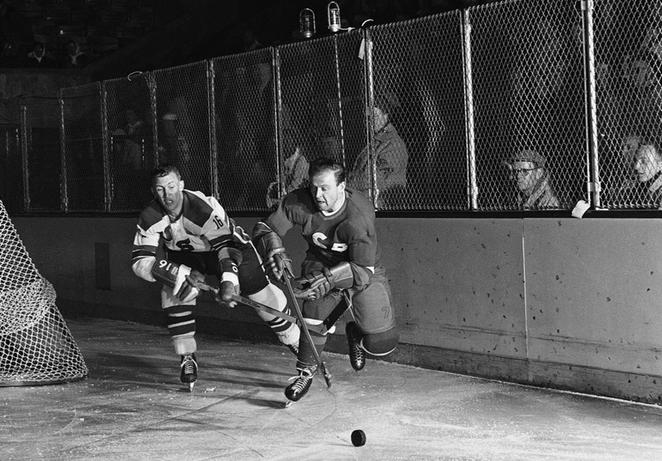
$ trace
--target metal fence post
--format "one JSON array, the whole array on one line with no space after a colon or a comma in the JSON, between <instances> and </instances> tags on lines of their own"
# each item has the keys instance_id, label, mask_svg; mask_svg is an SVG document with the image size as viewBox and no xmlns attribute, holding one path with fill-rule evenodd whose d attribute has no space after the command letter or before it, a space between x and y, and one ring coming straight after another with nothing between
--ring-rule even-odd
<instances>
[{"instance_id":1,"label":"metal fence post","mask_svg":"<svg viewBox=\"0 0 662 461\"><path fill-rule=\"evenodd\" d=\"M210 190L213 197L219 197L218 176L218 154L215 124L216 116L215 93L215 72L212 60L208 60L206 69L207 75L207 96L209 119L208 133L209 137L209 149L210 177L211 185Z\"/></svg>"},{"instance_id":2,"label":"metal fence post","mask_svg":"<svg viewBox=\"0 0 662 461\"><path fill-rule=\"evenodd\" d=\"M272 78L274 82L274 96L275 100L274 109L275 134L276 140L276 179L279 185L279 198L281 198L286 194L285 183L282 179L284 177L283 164L283 154L281 146L284 139L282 117L282 109L283 105L282 98L280 58L280 54L278 48L272 48Z\"/></svg>"},{"instance_id":3,"label":"metal fence post","mask_svg":"<svg viewBox=\"0 0 662 461\"><path fill-rule=\"evenodd\" d=\"M581 0L583 27L585 69L586 123L588 189L588 193L594 208L600 208L600 194L601 190L599 173L598 150L598 140L596 96L595 68L593 20L594 0Z\"/></svg>"},{"instance_id":4,"label":"metal fence post","mask_svg":"<svg viewBox=\"0 0 662 461\"><path fill-rule=\"evenodd\" d=\"M365 108L366 118L366 141L370 163L370 197L373 203L373 207L376 207L376 189L377 185L376 172L374 161L374 134L373 130L374 122L374 78L373 69L372 38L369 29L363 29L363 49L365 60L365 96L366 104Z\"/></svg>"},{"instance_id":5,"label":"metal fence post","mask_svg":"<svg viewBox=\"0 0 662 461\"><path fill-rule=\"evenodd\" d=\"M465 110L467 137L466 136L467 162L467 168L468 204L471 210L477 210L478 206L478 192L476 168L475 136L474 125L474 107L473 94L472 71L471 40L471 25L469 12L466 8L462 13L463 23L462 31L463 35L464 80L465 100Z\"/></svg>"},{"instance_id":6,"label":"metal fence post","mask_svg":"<svg viewBox=\"0 0 662 461\"><path fill-rule=\"evenodd\" d=\"M104 186L104 211L108 213L111 209L114 187L111 169L109 142L107 106L107 94L106 81L101 81L100 86L101 122L101 134L103 170Z\"/></svg>"},{"instance_id":7,"label":"metal fence post","mask_svg":"<svg viewBox=\"0 0 662 461\"><path fill-rule=\"evenodd\" d=\"M65 117L64 110L65 112L63 93L62 89L60 89L58 98L60 110L60 141L61 163L61 187L60 191L61 207L62 211L67 212L69 208L68 195L66 149L66 142Z\"/></svg>"},{"instance_id":8,"label":"metal fence post","mask_svg":"<svg viewBox=\"0 0 662 461\"><path fill-rule=\"evenodd\" d=\"M28 144L28 129L27 104L21 104L20 109L20 135L17 141L20 143L21 161L21 166L23 174L23 205L25 213L31 211L31 202L29 180Z\"/></svg>"},{"instance_id":9,"label":"metal fence post","mask_svg":"<svg viewBox=\"0 0 662 461\"><path fill-rule=\"evenodd\" d=\"M344 135L344 129L343 112L342 97L340 73L339 55L338 46L338 36L333 34L334 58L336 77L336 83L338 103L339 131L342 161L343 165L347 165L346 162L345 144Z\"/></svg>"},{"instance_id":10,"label":"metal fence post","mask_svg":"<svg viewBox=\"0 0 662 461\"><path fill-rule=\"evenodd\" d=\"M153 72L148 72L146 78L150 95L151 117L153 140L153 159L152 167L156 167L160 164L159 153L158 122L156 86L156 80Z\"/></svg>"}]
</instances>

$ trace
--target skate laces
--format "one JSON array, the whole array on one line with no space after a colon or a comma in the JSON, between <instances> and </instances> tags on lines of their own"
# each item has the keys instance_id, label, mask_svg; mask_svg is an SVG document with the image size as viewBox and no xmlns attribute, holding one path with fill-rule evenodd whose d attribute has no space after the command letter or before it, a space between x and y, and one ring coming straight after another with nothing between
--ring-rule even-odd
<instances>
[{"instance_id":1,"label":"skate laces","mask_svg":"<svg viewBox=\"0 0 662 461\"><path fill-rule=\"evenodd\" d=\"M182 362L181 366L183 370L183 373L187 375L194 374L196 369L196 363L193 357L189 355L185 356Z\"/></svg>"},{"instance_id":2,"label":"skate laces","mask_svg":"<svg viewBox=\"0 0 662 461\"><path fill-rule=\"evenodd\" d=\"M291 389L294 391L299 392L303 390L310 379L311 380L313 378L314 372L307 368L300 370L299 375L290 377L287 381L295 381Z\"/></svg>"}]
</instances>

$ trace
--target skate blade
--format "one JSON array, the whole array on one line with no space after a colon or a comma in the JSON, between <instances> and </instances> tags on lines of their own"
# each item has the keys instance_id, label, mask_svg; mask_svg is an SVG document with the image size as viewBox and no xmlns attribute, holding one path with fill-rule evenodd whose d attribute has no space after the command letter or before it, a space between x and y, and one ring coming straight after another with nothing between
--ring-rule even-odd
<instances>
[{"instance_id":1,"label":"skate blade","mask_svg":"<svg viewBox=\"0 0 662 461\"><path fill-rule=\"evenodd\" d=\"M286 400L283 404L283 408L288 408L292 406L295 402L291 400Z\"/></svg>"},{"instance_id":2,"label":"skate blade","mask_svg":"<svg viewBox=\"0 0 662 461\"><path fill-rule=\"evenodd\" d=\"M195 382L192 382L188 383L188 391L192 393L194 388Z\"/></svg>"}]
</instances>

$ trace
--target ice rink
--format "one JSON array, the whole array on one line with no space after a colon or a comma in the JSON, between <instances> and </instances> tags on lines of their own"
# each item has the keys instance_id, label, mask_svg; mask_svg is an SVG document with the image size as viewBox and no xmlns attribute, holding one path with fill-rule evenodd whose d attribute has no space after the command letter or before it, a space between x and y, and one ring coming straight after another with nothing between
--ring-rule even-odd
<instances>
[{"instance_id":1,"label":"ice rink","mask_svg":"<svg viewBox=\"0 0 662 461\"><path fill-rule=\"evenodd\" d=\"M179 383L179 365L165 328L94 318L80 318L66 320L91 372L87 380L59 385L1 388L0 451L1 460L503 460L662 460L662 407L527 387L372 360L360 374L352 369L346 355L324 354L334 385L328 390L319 375L305 398L285 409L283 390L294 373L295 359L285 347L224 340L210 336L198 336L199 379L192 394ZM362 429L368 438L364 447L353 447L349 437L354 429Z\"/></svg>"}]
</instances>

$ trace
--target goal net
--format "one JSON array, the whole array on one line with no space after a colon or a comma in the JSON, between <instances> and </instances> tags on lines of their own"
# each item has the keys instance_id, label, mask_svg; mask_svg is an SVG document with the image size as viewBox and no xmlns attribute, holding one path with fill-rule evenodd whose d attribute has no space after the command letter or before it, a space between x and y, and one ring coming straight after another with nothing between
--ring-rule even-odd
<instances>
[{"instance_id":1,"label":"goal net","mask_svg":"<svg viewBox=\"0 0 662 461\"><path fill-rule=\"evenodd\" d=\"M11 386L61 383L82 379L87 376L88 370L79 349L55 303L56 294L52 285L39 274L12 223L0 199L0 386Z\"/></svg>"}]
</instances>

